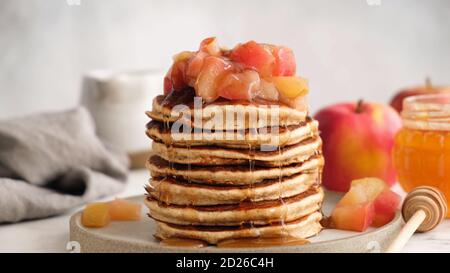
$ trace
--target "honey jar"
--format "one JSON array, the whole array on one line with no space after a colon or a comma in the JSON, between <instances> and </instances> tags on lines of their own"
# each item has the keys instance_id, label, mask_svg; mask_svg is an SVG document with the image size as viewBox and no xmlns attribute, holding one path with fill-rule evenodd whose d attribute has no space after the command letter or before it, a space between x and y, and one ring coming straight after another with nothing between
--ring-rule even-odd
<instances>
[{"instance_id":1,"label":"honey jar","mask_svg":"<svg viewBox=\"0 0 450 273\"><path fill-rule=\"evenodd\" d=\"M448 203L450 195L450 94L435 94L431 95L424 95L409 97L403 101L403 110L401 114L403 123L403 127L396 135L393 153L394 163L397 173L398 180L403 189L408 192L416 187L425 185L437 187L445 194ZM450 212L446 217L450 218Z\"/></svg>"}]
</instances>

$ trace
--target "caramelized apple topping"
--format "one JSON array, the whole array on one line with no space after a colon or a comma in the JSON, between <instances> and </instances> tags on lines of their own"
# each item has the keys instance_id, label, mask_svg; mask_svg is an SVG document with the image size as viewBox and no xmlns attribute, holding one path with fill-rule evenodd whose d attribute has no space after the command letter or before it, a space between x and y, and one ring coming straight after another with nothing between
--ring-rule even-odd
<instances>
[{"instance_id":1,"label":"caramelized apple topping","mask_svg":"<svg viewBox=\"0 0 450 273\"><path fill-rule=\"evenodd\" d=\"M200 96L206 102L212 102L220 97L231 100L244 100L251 101L257 98L282 103L294 108L300 105L299 101L308 93L308 85L305 79L295 76L296 68L295 58L292 50L286 47L259 43L251 41L238 45L231 50L227 50L220 47L215 36L202 40L198 51L184 51L174 56L172 65L164 79L164 95L174 91L182 92L187 86L195 89L196 96Z\"/></svg>"}]
</instances>

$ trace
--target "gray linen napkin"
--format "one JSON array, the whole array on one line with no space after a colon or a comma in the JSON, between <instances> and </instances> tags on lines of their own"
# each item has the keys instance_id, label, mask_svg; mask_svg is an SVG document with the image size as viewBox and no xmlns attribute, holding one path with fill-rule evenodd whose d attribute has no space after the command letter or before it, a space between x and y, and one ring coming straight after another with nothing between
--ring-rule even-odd
<instances>
[{"instance_id":1,"label":"gray linen napkin","mask_svg":"<svg viewBox=\"0 0 450 273\"><path fill-rule=\"evenodd\" d=\"M124 187L128 171L128 160L125 154L105 146L96 135L94 123L86 108L78 108L70 111L54 113L47 113L13 119L0 122L0 223L7 222L14 222L57 215L84 203L119 192Z\"/></svg>"}]
</instances>

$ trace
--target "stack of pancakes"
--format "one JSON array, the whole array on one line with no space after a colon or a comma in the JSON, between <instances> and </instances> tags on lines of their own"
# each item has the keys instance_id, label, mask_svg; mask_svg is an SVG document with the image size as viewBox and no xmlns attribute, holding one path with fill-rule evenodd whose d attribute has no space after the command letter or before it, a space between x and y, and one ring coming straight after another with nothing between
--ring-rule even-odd
<instances>
[{"instance_id":1,"label":"stack of pancakes","mask_svg":"<svg viewBox=\"0 0 450 273\"><path fill-rule=\"evenodd\" d=\"M241 122L229 123L230 122L216 123L213 130L202 130L198 124L206 126L208 118L200 114L223 111L232 102L219 100L210 104L204 104L198 112L193 110L193 90L188 90L181 93L155 97L153 104L153 110L146 113L152 120L147 126L147 134L153 141L153 153L146 164L152 177L146 189L148 194L145 202L149 209L149 216L158 222L155 237L160 239L175 238L199 239L213 245L227 239L292 236L299 238L306 238L317 234L321 229L320 221L322 217L321 208L324 193L320 187L323 158L321 154L321 140L318 134L318 122L308 117L307 104L304 110L298 110L278 104L276 110L263 103L254 103L233 102L233 114L244 116ZM267 117L268 122L255 126L246 115L255 112L261 116ZM173 108L179 104L187 105L189 115L174 114ZM173 125L178 122L185 124L188 131L173 131ZM206 122L195 122L195 117ZM276 115L275 119L270 117Z\"/></svg>"}]
</instances>

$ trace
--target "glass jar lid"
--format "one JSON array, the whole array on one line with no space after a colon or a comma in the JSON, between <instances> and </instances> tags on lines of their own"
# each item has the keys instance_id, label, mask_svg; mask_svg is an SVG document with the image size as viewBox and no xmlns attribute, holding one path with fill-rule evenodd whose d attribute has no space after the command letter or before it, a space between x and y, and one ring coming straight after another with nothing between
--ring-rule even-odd
<instances>
[{"instance_id":1,"label":"glass jar lid","mask_svg":"<svg viewBox=\"0 0 450 273\"><path fill-rule=\"evenodd\" d=\"M441 93L439 94L419 95L406 98L403 102L403 110L401 114L403 121L403 126L407 128L423 130L435 130L450 131L450 93Z\"/></svg>"}]
</instances>

